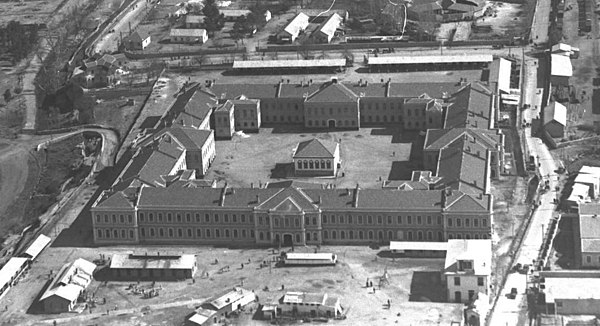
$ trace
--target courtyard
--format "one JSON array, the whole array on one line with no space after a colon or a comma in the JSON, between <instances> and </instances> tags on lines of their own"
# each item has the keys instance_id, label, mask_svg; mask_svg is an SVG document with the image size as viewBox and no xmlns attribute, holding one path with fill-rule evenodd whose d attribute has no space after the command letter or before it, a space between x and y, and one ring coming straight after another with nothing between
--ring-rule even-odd
<instances>
[{"instance_id":1,"label":"courtyard","mask_svg":"<svg viewBox=\"0 0 600 326\"><path fill-rule=\"evenodd\" d=\"M86 291L95 297L95 306L78 314L41 315L35 303L50 278L51 271L56 272L63 264L81 257L93 262L101 253L109 259L113 253L139 252L140 248L132 247L83 248L49 247L14 289L9 292L3 301L7 306L7 310L0 312L0 317L4 325L27 325L50 324L57 319L57 324L80 325L98 324L107 325L140 325L144 324L181 325L187 315L203 301L228 288L241 285L250 290L254 290L261 304L275 302L287 291L324 292L341 298L342 305L348 314L348 319L333 322L340 325L372 324L405 323L429 321L428 312L432 309L455 309L457 305L441 304L445 299L445 288L441 282L440 273L444 265L444 258L392 258L384 252L366 247L350 246L323 246L319 252L332 252L338 254L340 260L336 266L320 267L259 267L263 261L269 261L280 254L276 249L238 249L214 247L151 247L148 251L197 254L198 271L194 279L180 282L158 282L153 286L159 289L159 295L152 298L144 298L128 289L131 282L93 281ZM246 311L237 318L231 320L233 324L263 325L267 322L253 320L253 313ZM452 317L440 314L430 316L433 325ZM152 288L151 282L141 282L138 287ZM366 287L367 278L372 281L376 291ZM312 252L313 248L305 247L295 251ZM380 282L381 277L387 272L387 282ZM391 308L386 307L388 298L392 301Z\"/></svg>"},{"instance_id":2,"label":"courtyard","mask_svg":"<svg viewBox=\"0 0 600 326\"><path fill-rule=\"evenodd\" d=\"M249 187L276 181L293 179L323 184L329 184L343 188L353 188L358 184L363 188L380 188L383 180L405 180L410 178L412 171L421 169L421 151L424 137L413 131L404 131L399 127L363 128L359 130L321 131L311 131L299 126L295 127L286 125L272 128L261 128L260 133L252 133L236 136L231 140L216 141L216 158L204 179L226 182L233 187ZM313 138L339 142L342 162L340 171L336 177L302 178L295 178L293 173L292 152L299 142Z\"/></svg>"}]
</instances>

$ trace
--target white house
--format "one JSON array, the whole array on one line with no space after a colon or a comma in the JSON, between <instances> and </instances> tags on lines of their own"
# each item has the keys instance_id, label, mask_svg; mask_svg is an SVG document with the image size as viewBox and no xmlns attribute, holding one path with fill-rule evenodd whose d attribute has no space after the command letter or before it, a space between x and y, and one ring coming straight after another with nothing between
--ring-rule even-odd
<instances>
[{"instance_id":1,"label":"white house","mask_svg":"<svg viewBox=\"0 0 600 326\"><path fill-rule=\"evenodd\" d=\"M59 313L72 311L76 304L79 297L93 279L93 273L97 265L93 263L80 258L70 264L68 263L63 266L55 278L40 299L44 312L49 313Z\"/></svg>"},{"instance_id":2,"label":"white house","mask_svg":"<svg viewBox=\"0 0 600 326\"><path fill-rule=\"evenodd\" d=\"M567 108L562 104L558 102L553 102L544 108L544 113L543 126L550 136L554 138L560 138L564 137L564 131L566 126L567 120Z\"/></svg>"},{"instance_id":3,"label":"white house","mask_svg":"<svg viewBox=\"0 0 600 326\"><path fill-rule=\"evenodd\" d=\"M302 32L308 27L309 23L309 16L301 12L296 15L283 29L280 33L277 34L277 39L281 42L285 42L292 43L298 36Z\"/></svg>"},{"instance_id":4,"label":"white house","mask_svg":"<svg viewBox=\"0 0 600 326\"><path fill-rule=\"evenodd\" d=\"M196 43L204 44L208 39L208 35L206 29L179 29L175 28L170 30L170 43L185 43L187 44Z\"/></svg>"},{"instance_id":5,"label":"white house","mask_svg":"<svg viewBox=\"0 0 600 326\"><path fill-rule=\"evenodd\" d=\"M122 40L122 43L125 48L129 50L143 50L150 45L151 41L151 37L149 33L145 31L136 31L131 34Z\"/></svg>"},{"instance_id":6,"label":"white house","mask_svg":"<svg viewBox=\"0 0 600 326\"><path fill-rule=\"evenodd\" d=\"M465 303L473 301L476 297L477 292L487 295L490 283L492 252L492 244L490 239L450 239L448 241L447 252L445 261L444 276L447 286L448 296L448 300L459 303Z\"/></svg>"},{"instance_id":7,"label":"white house","mask_svg":"<svg viewBox=\"0 0 600 326\"><path fill-rule=\"evenodd\" d=\"M254 292L240 287L235 287L216 296L203 303L187 321L187 325L209 325L217 323L220 317L227 317L229 313L243 309L247 305L257 300Z\"/></svg>"},{"instance_id":8,"label":"white house","mask_svg":"<svg viewBox=\"0 0 600 326\"><path fill-rule=\"evenodd\" d=\"M332 297L327 294L296 292L287 292L280 300L278 308L282 315L302 316L321 317L334 318L341 315L343 312L343 308L338 297Z\"/></svg>"}]
</instances>

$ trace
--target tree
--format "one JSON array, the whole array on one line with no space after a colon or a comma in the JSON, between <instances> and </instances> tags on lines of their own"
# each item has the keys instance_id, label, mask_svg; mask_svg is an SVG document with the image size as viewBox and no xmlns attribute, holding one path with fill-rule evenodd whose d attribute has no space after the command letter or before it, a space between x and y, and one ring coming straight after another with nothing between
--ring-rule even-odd
<instances>
[{"instance_id":1,"label":"tree","mask_svg":"<svg viewBox=\"0 0 600 326\"><path fill-rule=\"evenodd\" d=\"M202 11L205 17L204 22L204 26L207 32L211 33L219 30L223 28L224 24L224 17L225 16L221 15L215 0L206 0L204 4Z\"/></svg>"},{"instance_id":2,"label":"tree","mask_svg":"<svg viewBox=\"0 0 600 326\"><path fill-rule=\"evenodd\" d=\"M7 102L7 103L12 99L12 95L10 89L6 89L6 90L3 95L4 97L5 102Z\"/></svg>"}]
</instances>

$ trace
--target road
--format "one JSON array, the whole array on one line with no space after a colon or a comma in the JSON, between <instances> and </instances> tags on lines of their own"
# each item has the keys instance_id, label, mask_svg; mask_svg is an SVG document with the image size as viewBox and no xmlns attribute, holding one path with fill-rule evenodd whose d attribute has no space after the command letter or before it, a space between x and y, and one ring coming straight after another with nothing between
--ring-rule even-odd
<instances>
[{"instance_id":1,"label":"road","mask_svg":"<svg viewBox=\"0 0 600 326\"><path fill-rule=\"evenodd\" d=\"M106 32L98 42L93 45L93 53L111 53L117 51L121 35L126 38L130 33L130 26L133 31L135 28L145 16L144 11L148 11L151 9L151 5L145 0L138 0L127 7L123 13L115 18L116 23L107 25ZM157 42L159 40L152 40L153 42ZM113 30L115 31L110 33L107 32Z\"/></svg>"}]
</instances>

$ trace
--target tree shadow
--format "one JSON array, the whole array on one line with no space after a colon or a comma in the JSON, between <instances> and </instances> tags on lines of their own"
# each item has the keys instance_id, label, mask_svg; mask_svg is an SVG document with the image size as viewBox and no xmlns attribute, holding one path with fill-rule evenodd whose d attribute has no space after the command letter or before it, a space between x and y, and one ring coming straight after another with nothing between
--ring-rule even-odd
<instances>
[{"instance_id":1,"label":"tree shadow","mask_svg":"<svg viewBox=\"0 0 600 326\"><path fill-rule=\"evenodd\" d=\"M412 278L410 292L409 301L416 302L446 302L446 290L441 279L441 272L435 272L415 271Z\"/></svg>"},{"instance_id":2,"label":"tree shadow","mask_svg":"<svg viewBox=\"0 0 600 326\"><path fill-rule=\"evenodd\" d=\"M282 179L292 177L294 176L294 164L292 163L276 163L275 167L271 170L271 178L276 179Z\"/></svg>"},{"instance_id":3,"label":"tree shadow","mask_svg":"<svg viewBox=\"0 0 600 326\"><path fill-rule=\"evenodd\" d=\"M576 218L572 217L563 216L558 226L559 229L553 243L553 248L560 257L557 259L556 264L560 266L561 268L566 269L574 268L576 266L575 257L575 227L579 226Z\"/></svg>"}]
</instances>

